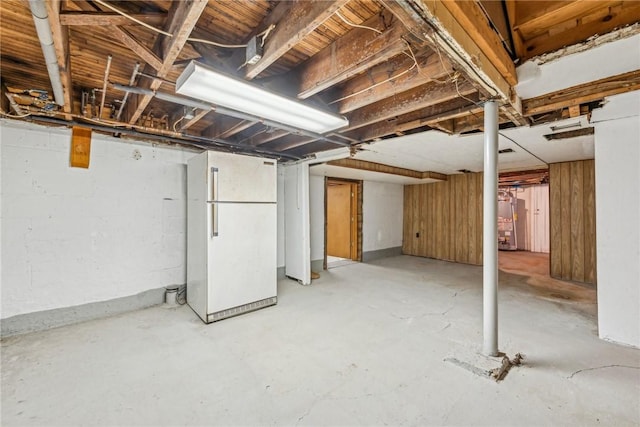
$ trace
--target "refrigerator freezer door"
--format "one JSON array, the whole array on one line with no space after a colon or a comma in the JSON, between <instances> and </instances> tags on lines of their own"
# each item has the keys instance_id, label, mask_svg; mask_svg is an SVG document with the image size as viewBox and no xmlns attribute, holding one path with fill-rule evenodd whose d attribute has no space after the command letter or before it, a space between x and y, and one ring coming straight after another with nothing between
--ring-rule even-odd
<instances>
[{"instance_id":1,"label":"refrigerator freezer door","mask_svg":"<svg viewBox=\"0 0 640 427\"><path fill-rule=\"evenodd\" d=\"M218 215L218 235L209 239L209 274L208 315L214 313L277 296L276 247L276 203L219 203L217 211Z\"/></svg>"},{"instance_id":2,"label":"refrigerator freezer door","mask_svg":"<svg viewBox=\"0 0 640 427\"><path fill-rule=\"evenodd\" d=\"M215 152L208 152L209 158L209 169L213 168L217 170L216 179L211 181L214 187L211 193L215 192L217 201L238 202L276 202L277 196L277 168L275 160L234 154Z\"/></svg>"}]
</instances>

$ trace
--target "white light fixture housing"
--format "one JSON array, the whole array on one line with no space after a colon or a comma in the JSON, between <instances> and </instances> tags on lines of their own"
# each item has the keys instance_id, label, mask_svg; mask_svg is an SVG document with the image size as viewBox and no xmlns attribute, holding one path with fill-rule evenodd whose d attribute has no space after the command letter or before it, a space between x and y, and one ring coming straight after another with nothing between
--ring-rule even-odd
<instances>
[{"instance_id":1,"label":"white light fixture housing","mask_svg":"<svg viewBox=\"0 0 640 427\"><path fill-rule=\"evenodd\" d=\"M273 121L299 129L321 134L347 126L349 122L345 117L313 108L298 101L287 97L275 94L242 80L221 73L205 65L192 61L178 78L176 84L176 93L209 102L216 105L267 120Z\"/></svg>"}]
</instances>

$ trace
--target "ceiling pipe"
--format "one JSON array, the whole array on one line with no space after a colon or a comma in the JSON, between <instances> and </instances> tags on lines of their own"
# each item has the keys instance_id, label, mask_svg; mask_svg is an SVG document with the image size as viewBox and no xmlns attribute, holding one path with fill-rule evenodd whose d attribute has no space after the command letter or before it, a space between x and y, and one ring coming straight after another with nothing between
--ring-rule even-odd
<instances>
[{"instance_id":1,"label":"ceiling pipe","mask_svg":"<svg viewBox=\"0 0 640 427\"><path fill-rule=\"evenodd\" d=\"M26 120L32 122L40 122L64 126L77 126L107 133L116 133L146 139L157 140L161 142L170 142L185 145L189 145L204 149L215 148L225 148L231 152L240 153L252 154L265 157L288 160L300 160L299 156L267 150L232 142L211 138L203 137L196 135L183 135L179 138L168 134L158 134L142 132L136 129L120 128L76 121L68 121L56 118L43 116L31 116L33 118Z\"/></svg>"},{"instance_id":2,"label":"ceiling pipe","mask_svg":"<svg viewBox=\"0 0 640 427\"><path fill-rule=\"evenodd\" d=\"M125 94L122 101L120 105L120 107L116 116L116 121L119 121L129 95L129 92L125 92ZM133 72L130 78L129 85L129 86L133 86L134 83L138 73L140 67L140 63L136 62Z\"/></svg>"},{"instance_id":3,"label":"ceiling pipe","mask_svg":"<svg viewBox=\"0 0 640 427\"><path fill-rule=\"evenodd\" d=\"M45 0L29 0L30 9L33 17L34 23L41 46L49 76L53 92L55 102L60 106L64 106L64 91L60 76L60 72L53 40L52 32L48 17L48 13Z\"/></svg>"}]
</instances>

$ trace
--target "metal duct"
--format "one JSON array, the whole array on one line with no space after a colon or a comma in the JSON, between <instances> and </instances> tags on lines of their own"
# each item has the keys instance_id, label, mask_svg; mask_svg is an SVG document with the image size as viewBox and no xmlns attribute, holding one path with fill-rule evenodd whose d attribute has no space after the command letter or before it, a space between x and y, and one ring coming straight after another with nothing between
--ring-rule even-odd
<instances>
[{"instance_id":1,"label":"metal duct","mask_svg":"<svg viewBox=\"0 0 640 427\"><path fill-rule=\"evenodd\" d=\"M45 0L29 0L30 7L38 37L41 45L49 76L55 101L59 106L64 106L64 93L62 83L60 77L60 71L53 41L52 32L48 19L48 14Z\"/></svg>"}]
</instances>

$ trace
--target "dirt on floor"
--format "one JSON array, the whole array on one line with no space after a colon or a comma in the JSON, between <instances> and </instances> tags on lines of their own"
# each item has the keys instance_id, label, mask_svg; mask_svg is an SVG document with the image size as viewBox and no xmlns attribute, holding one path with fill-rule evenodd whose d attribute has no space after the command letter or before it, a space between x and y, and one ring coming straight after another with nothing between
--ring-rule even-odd
<instances>
[{"instance_id":1,"label":"dirt on floor","mask_svg":"<svg viewBox=\"0 0 640 427\"><path fill-rule=\"evenodd\" d=\"M556 300L562 300L569 302L589 303L595 306L597 297L596 292L596 287L592 285L555 279L549 276L549 254L521 251L500 251L498 259L500 274L500 283L510 285L526 287L541 297Z\"/></svg>"}]
</instances>

